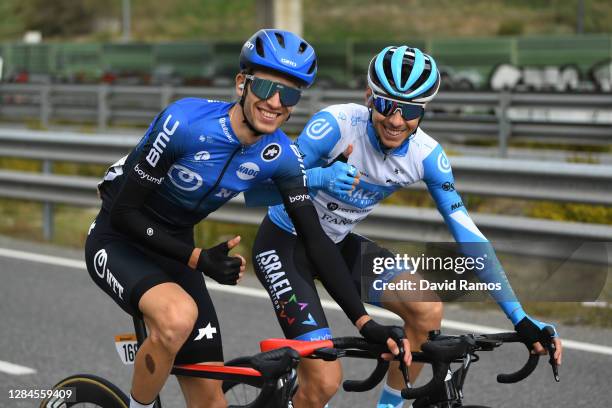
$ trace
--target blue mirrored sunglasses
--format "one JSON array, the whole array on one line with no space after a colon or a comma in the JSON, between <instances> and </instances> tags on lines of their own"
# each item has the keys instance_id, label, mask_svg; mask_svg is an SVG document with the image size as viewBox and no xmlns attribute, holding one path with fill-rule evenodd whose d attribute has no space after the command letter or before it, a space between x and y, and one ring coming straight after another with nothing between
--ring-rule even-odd
<instances>
[{"instance_id":1,"label":"blue mirrored sunglasses","mask_svg":"<svg viewBox=\"0 0 612 408\"><path fill-rule=\"evenodd\" d=\"M254 95L263 100L266 100L270 98L277 92L279 92L281 104L284 106L293 106L297 104L301 97L301 89L290 87L280 83L266 79L260 78L253 75L246 75L246 78L251 81L250 84L250 88Z\"/></svg>"},{"instance_id":2,"label":"blue mirrored sunglasses","mask_svg":"<svg viewBox=\"0 0 612 408\"><path fill-rule=\"evenodd\" d=\"M412 120L421 117L424 112L424 106L419 104L404 103L382 97L373 94L373 106L376 111L385 116L389 116L393 114L399 109L401 115L404 120Z\"/></svg>"}]
</instances>

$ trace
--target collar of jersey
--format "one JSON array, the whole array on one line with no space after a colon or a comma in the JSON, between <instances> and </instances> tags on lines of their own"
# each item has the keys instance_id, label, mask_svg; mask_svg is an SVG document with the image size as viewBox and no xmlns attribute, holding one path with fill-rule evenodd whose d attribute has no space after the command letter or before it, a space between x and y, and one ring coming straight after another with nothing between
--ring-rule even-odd
<instances>
[{"instance_id":1,"label":"collar of jersey","mask_svg":"<svg viewBox=\"0 0 612 408\"><path fill-rule=\"evenodd\" d=\"M393 149L383 149L380 142L375 130L371 121L368 121L367 128L368 139L373 147L378 151L384 154L403 157L407 154L409 143L412 136L408 137L401 145Z\"/></svg>"},{"instance_id":2,"label":"collar of jersey","mask_svg":"<svg viewBox=\"0 0 612 408\"><path fill-rule=\"evenodd\" d=\"M254 148L264 143L264 139L269 141L269 138L276 134L276 132L272 133L262 134L256 142L250 145L245 145L241 144L231 125L229 114L229 110L237 103L235 102L228 104L224 109L223 114L226 116L228 125L227 126L229 132L236 142L235 144L238 144L242 146L243 151L246 151L252 148ZM222 139L227 140L225 137Z\"/></svg>"}]
</instances>

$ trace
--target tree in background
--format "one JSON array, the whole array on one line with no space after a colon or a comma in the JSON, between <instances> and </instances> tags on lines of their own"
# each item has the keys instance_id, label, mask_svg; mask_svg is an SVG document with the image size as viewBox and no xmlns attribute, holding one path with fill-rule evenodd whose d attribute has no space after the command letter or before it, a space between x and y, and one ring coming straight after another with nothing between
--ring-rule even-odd
<instances>
[{"instance_id":1,"label":"tree in background","mask_svg":"<svg viewBox=\"0 0 612 408\"><path fill-rule=\"evenodd\" d=\"M41 32L44 38L49 37L72 37L92 33L95 26L94 22L102 9L100 6L96 6L96 2L89 0L23 0L13 2L14 15L21 21L24 30L36 30Z\"/></svg>"}]
</instances>

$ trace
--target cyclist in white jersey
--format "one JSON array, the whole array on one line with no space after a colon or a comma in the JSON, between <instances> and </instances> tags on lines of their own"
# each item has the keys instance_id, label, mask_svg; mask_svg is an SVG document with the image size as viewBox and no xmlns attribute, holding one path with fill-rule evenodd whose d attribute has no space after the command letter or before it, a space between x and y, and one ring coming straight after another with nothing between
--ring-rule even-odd
<instances>
[{"instance_id":1,"label":"cyclist in white jersey","mask_svg":"<svg viewBox=\"0 0 612 408\"><path fill-rule=\"evenodd\" d=\"M371 60L368 71L367 106L356 104L331 105L313 116L296 141L307 169L309 192L324 230L340 249L351 271L354 285L361 291L364 272L360 260L365 253L393 257L391 253L367 239L350 231L371 212L379 202L397 190L423 180L450 230L461 249L469 253L475 249L467 243L477 243L476 249L489 255L488 267L476 275L481 281L499 284L502 290L492 295L520 334L533 343L537 352L546 353L539 341L545 338L542 329L549 325L529 317L517 300L490 244L471 219L455 187L450 163L441 146L418 126L424 117L426 104L434 98L440 86L440 75L434 59L416 48L403 46L385 48ZM283 331L288 338L313 340L332 337L313 282L317 274L303 248L284 207L280 204L269 208L268 215L260 227L253 249L254 266L258 277L269 293ZM440 328L442 308L441 302L408 302L398 294L385 293L382 298L372 298L377 294L369 294L369 303L377 304L396 313L403 319L406 333L414 351L425 341L428 331ZM322 406L334 395L341 381L340 363L309 360L300 363L300 386L296 400L308 402L299 406ZM403 403L399 391L403 386L400 371L391 367L379 403L383 407L399 407ZM410 274L408 270L392 270L385 274L388 281L400 281ZM562 354L560 341L555 332L556 360L560 364ZM409 378L415 379L423 365L412 364ZM280 291L275 285L281 274L287 282ZM261 199L251 194L251 200Z\"/></svg>"}]
</instances>

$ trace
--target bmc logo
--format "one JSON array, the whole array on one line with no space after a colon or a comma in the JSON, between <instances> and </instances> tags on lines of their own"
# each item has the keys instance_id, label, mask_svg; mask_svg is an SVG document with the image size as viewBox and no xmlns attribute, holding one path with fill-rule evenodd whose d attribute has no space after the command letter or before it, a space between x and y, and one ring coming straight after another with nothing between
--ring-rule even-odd
<instances>
[{"instance_id":1,"label":"bmc logo","mask_svg":"<svg viewBox=\"0 0 612 408\"><path fill-rule=\"evenodd\" d=\"M169 114L163 126L163 131L158 134L151 148L146 157L147 162L154 168L157 164L161 155L166 147L169 141L171 136L174 134L180 123L179 121L175 121L171 129L168 128L168 124L172 117L173 116Z\"/></svg>"},{"instance_id":2,"label":"bmc logo","mask_svg":"<svg viewBox=\"0 0 612 408\"><path fill-rule=\"evenodd\" d=\"M237 177L243 180L250 180L256 177L260 170L259 166L255 163L251 162L247 162L240 165L236 172Z\"/></svg>"},{"instance_id":3,"label":"bmc logo","mask_svg":"<svg viewBox=\"0 0 612 408\"><path fill-rule=\"evenodd\" d=\"M255 48L254 44L249 41L247 41L244 45L244 47L250 49L248 50L253 50Z\"/></svg>"},{"instance_id":4,"label":"bmc logo","mask_svg":"<svg viewBox=\"0 0 612 408\"><path fill-rule=\"evenodd\" d=\"M290 203L298 202L302 202L310 200L310 196L307 194L300 194L302 195L290 196L289 195L289 199Z\"/></svg>"}]
</instances>

